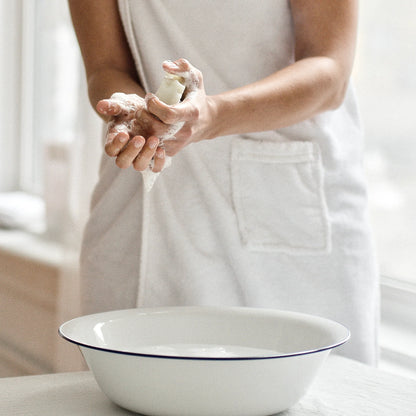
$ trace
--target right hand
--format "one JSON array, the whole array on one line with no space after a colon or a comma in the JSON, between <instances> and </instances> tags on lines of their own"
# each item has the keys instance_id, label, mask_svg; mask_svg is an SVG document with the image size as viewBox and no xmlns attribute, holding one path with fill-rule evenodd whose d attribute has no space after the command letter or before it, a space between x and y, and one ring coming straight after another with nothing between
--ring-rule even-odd
<instances>
[{"instance_id":1,"label":"right hand","mask_svg":"<svg viewBox=\"0 0 416 416\"><path fill-rule=\"evenodd\" d=\"M135 170L142 171L147 169L153 159L154 161L152 170L159 173L163 168L165 161L165 149L159 146L159 138L166 130L167 126L146 111L144 99L135 94L114 93L110 99L100 100L96 107L97 111L108 119L107 138L106 136L105 150L106 154L115 158L115 162L117 166L123 169L127 168L132 165Z\"/></svg>"},{"instance_id":2,"label":"right hand","mask_svg":"<svg viewBox=\"0 0 416 416\"><path fill-rule=\"evenodd\" d=\"M162 64L165 72L184 78L186 87L184 100L175 105L168 105L159 100L154 94L147 94L145 98L147 110L158 119L171 126L171 132L170 137L165 137L164 144L168 156L173 156L185 147L192 143L216 137L216 108L213 98L207 95L204 86L202 72L185 59L179 59L175 61L166 61Z\"/></svg>"}]
</instances>

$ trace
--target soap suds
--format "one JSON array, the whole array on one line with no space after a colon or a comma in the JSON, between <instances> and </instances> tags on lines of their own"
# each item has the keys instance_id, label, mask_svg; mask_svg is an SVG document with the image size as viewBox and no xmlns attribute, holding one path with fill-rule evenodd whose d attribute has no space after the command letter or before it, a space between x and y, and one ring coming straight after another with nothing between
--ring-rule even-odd
<instances>
[{"instance_id":1,"label":"soap suds","mask_svg":"<svg viewBox=\"0 0 416 416\"><path fill-rule=\"evenodd\" d=\"M110 108L115 109L118 105L122 112L109 121L107 128L107 142L113 140L115 136L121 132L127 133L130 139L137 135L148 136L142 127L149 123L147 119L140 119L140 112L147 108L147 100L135 94L125 94L121 92L116 92L107 100ZM198 81L196 74L190 70L173 75L168 73L166 77L171 79L174 77L181 80L184 84L188 94L196 90ZM143 177L145 190L150 191L160 172L152 172L154 161L152 160L149 166L146 170L141 172ZM170 125L167 129L165 133L159 136L160 143L159 146L163 148L163 141L169 139L174 139L174 135L184 126L184 121ZM163 170L171 165L171 158L166 156ZM182 92L178 97L177 101L179 102Z\"/></svg>"}]
</instances>

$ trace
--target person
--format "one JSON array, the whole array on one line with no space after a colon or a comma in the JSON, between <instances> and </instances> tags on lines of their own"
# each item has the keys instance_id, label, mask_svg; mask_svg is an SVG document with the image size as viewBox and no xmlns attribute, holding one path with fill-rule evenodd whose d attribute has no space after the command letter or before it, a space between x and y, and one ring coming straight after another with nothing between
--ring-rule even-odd
<instances>
[{"instance_id":1,"label":"person","mask_svg":"<svg viewBox=\"0 0 416 416\"><path fill-rule=\"evenodd\" d=\"M286 309L323 316L340 322L351 330L351 340L336 351L346 356L371 364L377 362L378 275L368 218L365 179L362 164L363 136L350 77L354 60L358 7L357 0L289 0L213 0L208 2L156 0L69 0L72 18L85 65L90 101L108 125L98 182L92 196L90 217L85 229L81 253L82 299L85 313L134 307L192 305L220 305ZM193 78L193 88L188 85L181 103L166 106L154 95L163 77L163 71ZM153 170L160 173L150 192L144 192L142 174L154 160ZM160 139L173 125L178 132L161 143ZM165 155L173 157L171 166L164 169Z\"/></svg>"}]
</instances>

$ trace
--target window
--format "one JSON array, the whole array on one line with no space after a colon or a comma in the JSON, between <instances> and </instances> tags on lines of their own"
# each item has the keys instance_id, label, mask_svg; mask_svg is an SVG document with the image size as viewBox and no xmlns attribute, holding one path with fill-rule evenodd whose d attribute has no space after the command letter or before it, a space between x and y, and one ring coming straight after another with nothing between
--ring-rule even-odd
<instances>
[{"instance_id":1,"label":"window","mask_svg":"<svg viewBox=\"0 0 416 416\"><path fill-rule=\"evenodd\" d=\"M7 150L1 156L0 192L19 190L34 194L42 195L44 191L45 166L44 159L56 156L59 147L63 147L72 140L75 134L74 130L80 70L80 61L78 48L70 20L66 1L46 0L29 0L11 1L0 0L1 38L1 77L3 96L1 112L1 136L2 148Z\"/></svg>"},{"instance_id":2,"label":"window","mask_svg":"<svg viewBox=\"0 0 416 416\"><path fill-rule=\"evenodd\" d=\"M0 67L3 96L0 105L0 137L2 149L0 156L0 228L6 228L13 224L17 228L23 228L40 233L47 231L46 237L55 238L59 233L60 222L68 206L69 166L72 155L70 151L73 147L79 134L78 128L80 124L78 108L88 107L83 80L82 65L78 46L73 29L66 0L18 0L14 1L0 0L0 25L2 32L0 43ZM14 218L9 214L14 211Z\"/></svg>"},{"instance_id":3,"label":"window","mask_svg":"<svg viewBox=\"0 0 416 416\"><path fill-rule=\"evenodd\" d=\"M416 3L412 0L403 0L399 3L383 0L361 0L360 5L360 24L358 50L354 75L366 136L366 164L369 187L370 210L378 253L381 276L381 322L380 339L382 368L416 378L416 355L414 349L416 342L416 166L416 125L415 121L416 97L416 65L414 41L416 34L414 19L416 15Z\"/></svg>"},{"instance_id":4,"label":"window","mask_svg":"<svg viewBox=\"0 0 416 416\"><path fill-rule=\"evenodd\" d=\"M366 163L368 174L371 211L379 254L379 259L382 275L416 284L416 162L416 125L415 120L416 98L416 58L415 47L416 27L413 20L416 15L416 1L404 0L399 4L386 0L361 0L361 15L358 54L355 71L355 78L366 135Z\"/></svg>"}]
</instances>

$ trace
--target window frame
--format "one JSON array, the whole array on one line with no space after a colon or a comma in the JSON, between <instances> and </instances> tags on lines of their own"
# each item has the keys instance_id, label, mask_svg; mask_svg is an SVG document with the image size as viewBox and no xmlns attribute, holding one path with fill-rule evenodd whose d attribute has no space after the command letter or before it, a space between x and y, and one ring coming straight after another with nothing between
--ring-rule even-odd
<instances>
[{"instance_id":1,"label":"window frame","mask_svg":"<svg viewBox=\"0 0 416 416\"><path fill-rule=\"evenodd\" d=\"M1 89L4 95L0 101L0 133L2 137L2 152L0 152L0 192L15 190L19 188L20 166L21 106L21 98L23 90L21 85L22 67L22 52L21 48L22 40L22 0L11 1L0 1L0 57L1 61L0 70L0 77Z\"/></svg>"},{"instance_id":2,"label":"window frame","mask_svg":"<svg viewBox=\"0 0 416 416\"><path fill-rule=\"evenodd\" d=\"M36 1L23 1L21 4L21 19L22 25L21 46L22 50L21 67L21 83L20 106L20 114L25 115L20 117L20 140L21 142L19 156L20 156L19 183L19 190L34 194L40 194L41 190L39 183L36 183L35 170L35 163L37 163L33 156L36 154L35 148L36 144L34 135L32 134L34 123L34 87L35 65L35 37Z\"/></svg>"},{"instance_id":3,"label":"window frame","mask_svg":"<svg viewBox=\"0 0 416 416\"><path fill-rule=\"evenodd\" d=\"M412 283L407 282L385 276L381 276L380 292L381 296L381 319L379 344L380 348L380 367L393 372L416 378L416 285Z\"/></svg>"}]
</instances>

